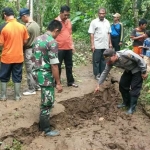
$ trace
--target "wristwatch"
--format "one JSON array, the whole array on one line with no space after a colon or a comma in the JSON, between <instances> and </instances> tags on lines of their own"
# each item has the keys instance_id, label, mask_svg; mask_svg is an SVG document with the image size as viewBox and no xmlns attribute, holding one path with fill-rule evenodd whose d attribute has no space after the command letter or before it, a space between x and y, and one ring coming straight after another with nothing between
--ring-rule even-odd
<instances>
[{"instance_id":1,"label":"wristwatch","mask_svg":"<svg viewBox=\"0 0 150 150\"><path fill-rule=\"evenodd\" d=\"M140 73L145 74L146 74L146 71L143 71Z\"/></svg>"}]
</instances>

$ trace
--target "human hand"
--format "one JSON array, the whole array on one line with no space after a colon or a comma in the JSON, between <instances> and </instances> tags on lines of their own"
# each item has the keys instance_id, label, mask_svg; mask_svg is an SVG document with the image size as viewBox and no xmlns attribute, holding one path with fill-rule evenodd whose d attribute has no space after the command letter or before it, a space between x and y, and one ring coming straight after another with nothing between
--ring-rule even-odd
<instances>
[{"instance_id":1,"label":"human hand","mask_svg":"<svg viewBox=\"0 0 150 150\"><path fill-rule=\"evenodd\" d=\"M76 52L75 48L72 48L72 53L74 54Z\"/></svg>"},{"instance_id":2,"label":"human hand","mask_svg":"<svg viewBox=\"0 0 150 150\"><path fill-rule=\"evenodd\" d=\"M122 45L122 42L119 42L119 45Z\"/></svg>"},{"instance_id":3,"label":"human hand","mask_svg":"<svg viewBox=\"0 0 150 150\"><path fill-rule=\"evenodd\" d=\"M113 47L111 43L109 43L109 48L113 48Z\"/></svg>"},{"instance_id":4,"label":"human hand","mask_svg":"<svg viewBox=\"0 0 150 150\"><path fill-rule=\"evenodd\" d=\"M94 91L94 94L100 90L100 88L99 84L98 84Z\"/></svg>"},{"instance_id":5,"label":"human hand","mask_svg":"<svg viewBox=\"0 0 150 150\"><path fill-rule=\"evenodd\" d=\"M142 34L142 36L141 34L142 38L146 38L146 34Z\"/></svg>"},{"instance_id":6,"label":"human hand","mask_svg":"<svg viewBox=\"0 0 150 150\"><path fill-rule=\"evenodd\" d=\"M91 46L92 53L93 52L95 51L95 46Z\"/></svg>"},{"instance_id":7,"label":"human hand","mask_svg":"<svg viewBox=\"0 0 150 150\"><path fill-rule=\"evenodd\" d=\"M143 48L143 46L138 46L138 48Z\"/></svg>"},{"instance_id":8,"label":"human hand","mask_svg":"<svg viewBox=\"0 0 150 150\"><path fill-rule=\"evenodd\" d=\"M62 86L61 84L56 84L56 88L58 93L61 93L63 91Z\"/></svg>"},{"instance_id":9,"label":"human hand","mask_svg":"<svg viewBox=\"0 0 150 150\"><path fill-rule=\"evenodd\" d=\"M144 80L147 79L148 75L147 73L145 74L141 74L141 75Z\"/></svg>"}]
</instances>

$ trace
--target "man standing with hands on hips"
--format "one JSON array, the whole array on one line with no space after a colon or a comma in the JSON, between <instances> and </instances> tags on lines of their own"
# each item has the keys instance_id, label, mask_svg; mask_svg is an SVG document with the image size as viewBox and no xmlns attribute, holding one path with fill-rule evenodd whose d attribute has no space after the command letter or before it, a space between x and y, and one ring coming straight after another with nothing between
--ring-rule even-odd
<instances>
[{"instance_id":1,"label":"man standing with hands on hips","mask_svg":"<svg viewBox=\"0 0 150 150\"><path fill-rule=\"evenodd\" d=\"M100 75L103 71L105 67L106 64L104 59L103 54L104 50L110 48L108 47L112 47L110 35L111 29L109 21L106 19L105 18L106 12L105 8L100 8L98 11L98 18L94 19L91 23L89 28L88 33L90 33L91 48L93 52L93 72L95 76L96 79L99 79Z\"/></svg>"}]
</instances>

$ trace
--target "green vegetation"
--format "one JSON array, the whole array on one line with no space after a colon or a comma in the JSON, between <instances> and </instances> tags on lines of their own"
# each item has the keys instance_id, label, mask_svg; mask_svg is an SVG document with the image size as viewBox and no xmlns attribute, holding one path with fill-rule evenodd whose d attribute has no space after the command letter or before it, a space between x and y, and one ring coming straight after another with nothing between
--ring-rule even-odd
<instances>
[{"instance_id":1,"label":"green vegetation","mask_svg":"<svg viewBox=\"0 0 150 150\"><path fill-rule=\"evenodd\" d=\"M150 73L148 73L148 77L147 80L144 81L143 88L141 95L141 99L142 103L150 104Z\"/></svg>"}]
</instances>

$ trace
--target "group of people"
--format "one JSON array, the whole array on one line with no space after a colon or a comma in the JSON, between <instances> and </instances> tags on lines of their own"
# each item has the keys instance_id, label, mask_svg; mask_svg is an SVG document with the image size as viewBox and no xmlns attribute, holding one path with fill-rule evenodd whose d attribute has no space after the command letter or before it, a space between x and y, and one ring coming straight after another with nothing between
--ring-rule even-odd
<instances>
[{"instance_id":1,"label":"group of people","mask_svg":"<svg viewBox=\"0 0 150 150\"><path fill-rule=\"evenodd\" d=\"M2 18L6 22L0 26L0 46L3 46L1 57L0 77L1 85L1 95L0 100L7 100L7 84L9 81L12 73L12 80L14 83L14 91L15 95L14 99L18 101L21 99L21 95L20 91L22 78L22 72L23 62L24 62L27 74L27 78L28 90L22 93L24 95L31 95L36 94L36 91L41 90L40 120L39 123L40 130L45 132L46 135L51 136L58 135L59 133L55 131L51 131L50 126L49 119L50 111L53 106L54 102L54 88L55 86L58 92L62 92L62 87L60 78L61 74L61 67L63 60L65 65L66 71L67 82L67 86L71 86L76 88L79 86L75 82L72 71L73 63L72 59L72 55L75 50L72 38L72 28L71 21L68 19L70 15L70 9L66 4L60 8L60 13L58 17L54 18L48 25L47 30L44 34L40 35L40 28L38 24L30 17L30 11L28 8L24 8L20 9L18 19L21 19L25 24L25 26L17 21L15 18L14 12L12 8L7 7L2 10Z\"/></svg>"},{"instance_id":2,"label":"group of people","mask_svg":"<svg viewBox=\"0 0 150 150\"><path fill-rule=\"evenodd\" d=\"M4 8L2 12L2 18L7 22L0 26L0 46L3 46L1 57L0 79L1 83L1 100L7 100L7 95L6 91L7 87L7 83L10 79L10 75L12 74L12 79L14 83L15 100L21 100L20 88L22 77L22 67L24 62L27 74L28 91L23 92L23 95L29 95L36 94L36 90L41 90L41 100L40 109L39 126L40 130L45 132L46 135L51 136L59 135L59 131L52 131L50 127L49 117L51 108L53 107L54 101L54 90L55 86L58 92L62 92L62 88L60 76L61 76L61 67L63 60L65 64L67 80L67 85L77 88L79 86L75 83L72 71L73 64L72 59L72 55L75 50L72 38L72 26L70 20L68 19L70 14L70 9L66 4L60 8L60 15L50 22L45 33L40 36L40 27L30 16L30 10L26 8L22 8L19 13L19 17L27 26L23 25L16 20L14 16L14 11L10 8ZM146 64L142 57L130 50L126 50L120 51L120 46L123 41L123 27L121 22L120 24L120 14L117 13L113 15L114 19L114 23L111 26L109 22L105 17L106 13L105 7L98 10L98 17L91 22L89 29L91 45L91 48L93 52L93 71L96 78L99 79L95 92L99 90L100 85L105 81L106 77L113 66L116 66L125 69L119 84L119 89L122 95L123 103L117 107L119 108L124 107L129 107L128 114L132 114L135 110L135 109L142 85L143 79L146 79L147 75L146 68Z\"/></svg>"},{"instance_id":3,"label":"group of people","mask_svg":"<svg viewBox=\"0 0 150 150\"><path fill-rule=\"evenodd\" d=\"M143 47L147 49L149 49L147 45L142 46L145 38L148 37L150 32L145 30L147 23L146 19L141 19L139 22L139 27L133 30L130 38L133 40L133 51L131 50L121 50L120 52L120 46L122 45L123 41L123 26L121 22L120 21L120 16L122 16L118 13L114 14L113 24L110 25L109 21L105 18L106 13L106 9L101 7L98 11L98 18L94 19L90 24L90 26L88 32L90 35L91 48L93 52L93 75L94 73L96 79L98 79L98 84L96 88L95 87L95 92L99 91L100 86L105 80L112 67L115 66L121 68L125 70L122 75L119 84L119 89L121 93L123 101L123 103L117 106L119 107L117 108L128 107L127 115L128 114L132 114L135 110L142 86L143 80L147 78L147 65L141 56L142 56L142 53L141 48ZM148 43L149 39L146 39L145 43L149 44Z\"/></svg>"}]
</instances>

